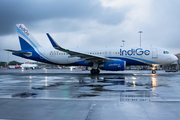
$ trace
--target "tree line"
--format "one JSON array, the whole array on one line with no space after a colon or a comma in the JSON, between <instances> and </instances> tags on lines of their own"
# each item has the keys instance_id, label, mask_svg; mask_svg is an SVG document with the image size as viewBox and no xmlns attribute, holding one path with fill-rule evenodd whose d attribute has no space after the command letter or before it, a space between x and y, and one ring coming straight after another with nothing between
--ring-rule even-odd
<instances>
[{"instance_id":1,"label":"tree line","mask_svg":"<svg viewBox=\"0 0 180 120\"><path fill-rule=\"evenodd\" d=\"M7 67L7 65L17 65L21 65L22 63L15 61L11 61L7 64L7 62L1 61L0 62L0 66L5 67Z\"/></svg>"}]
</instances>

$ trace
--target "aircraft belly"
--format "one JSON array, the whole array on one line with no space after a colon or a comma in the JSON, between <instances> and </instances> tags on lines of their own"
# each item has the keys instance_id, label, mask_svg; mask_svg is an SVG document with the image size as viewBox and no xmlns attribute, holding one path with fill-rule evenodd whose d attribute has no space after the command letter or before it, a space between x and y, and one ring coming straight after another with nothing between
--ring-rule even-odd
<instances>
[{"instance_id":1,"label":"aircraft belly","mask_svg":"<svg viewBox=\"0 0 180 120\"><path fill-rule=\"evenodd\" d=\"M70 64L74 63L78 61L77 58L68 58L68 56L59 56L56 58L54 58L53 62L60 64Z\"/></svg>"},{"instance_id":2,"label":"aircraft belly","mask_svg":"<svg viewBox=\"0 0 180 120\"><path fill-rule=\"evenodd\" d=\"M69 64L71 64L77 62L78 62L79 57L78 59L78 57L74 57L72 58L68 58L67 60Z\"/></svg>"},{"instance_id":3,"label":"aircraft belly","mask_svg":"<svg viewBox=\"0 0 180 120\"><path fill-rule=\"evenodd\" d=\"M68 60L67 56L59 56L55 59L54 60L56 61L53 61L59 64L68 64L68 61L67 58Z\"/></svg>"}]
</instances>

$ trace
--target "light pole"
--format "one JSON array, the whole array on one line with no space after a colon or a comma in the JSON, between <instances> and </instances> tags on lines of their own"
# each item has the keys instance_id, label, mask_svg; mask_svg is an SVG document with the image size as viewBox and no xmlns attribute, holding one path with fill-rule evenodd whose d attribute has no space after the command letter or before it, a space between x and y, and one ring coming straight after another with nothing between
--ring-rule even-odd
<instances>
[{"instance_id":1,"label":"light pole","mask_svg":"<svg viewBox=\"0 0 180 120\"><path fill-rule=\"evenodd\" d=\"M7 65L8 67L9 61L9 52L8 50L8 56Z\"/></svg>"},{"instance_id":2,"label":"light pole","mask_svg":"<svg viewBox=\"0 0 180 120\"><path fill-rule=\"evenodd\" d=\"M140 48L141 46L141 33L143 33L143 31L142 31L137 32L140 33Z\"/></svg>"},{"instance_id":3,"label":"light pole","mask_svg":"<svg viewBox=\"0 0 180 120\"><path fill-rule=\"evenodd\" d=\"M124 44L125 40L122 40L123 44L123 48L124 46Z\"/></svg>"}]
</instances>

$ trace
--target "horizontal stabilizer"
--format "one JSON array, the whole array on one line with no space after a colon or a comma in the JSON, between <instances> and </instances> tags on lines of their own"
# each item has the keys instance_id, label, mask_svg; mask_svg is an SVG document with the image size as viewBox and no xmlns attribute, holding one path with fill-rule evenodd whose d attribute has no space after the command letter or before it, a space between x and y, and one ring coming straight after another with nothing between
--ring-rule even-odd
<instances>
[{"instance_id":1,"label":"horizontal stabilizer","mask_svg":"<svg viewBox=\"0 0 180 120\"><path fill-rule=\"evenodd\" d=\"M28 52L24 52L15 50L5 49L5 51L7 51L17 53L25 55L30 55L32 54Z\"/></svg>"}]
</instances>

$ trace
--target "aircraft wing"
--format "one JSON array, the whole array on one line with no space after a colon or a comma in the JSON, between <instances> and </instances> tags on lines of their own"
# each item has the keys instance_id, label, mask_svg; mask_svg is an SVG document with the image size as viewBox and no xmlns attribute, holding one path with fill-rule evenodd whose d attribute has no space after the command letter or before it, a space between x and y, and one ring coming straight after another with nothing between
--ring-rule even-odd
<instances>
[{"instance_id":1,"label":"aircraft wing","mask_svg":"<svg viewBox=\"0 0 180 120\"><path fill-rule=\"evenodd\" d=\"M5 51L7 51L17 53L25 55L30 55L32 53L26 52L24 52L15 50L5 49Z\"/></svg>"},{"instance_id":2,"label":"aircraft wing","mask_svg":"<svg viewBox=\"0 0 180 120\"><path fill-rule=\"evenodd\" d=\"M61 47L55 42L51 36L47 33L47 35L53 47L58 50L64 52L68 53L70 55L69 58L72 57L80 57L80 60L86 60L86 62L103 62L113 60L102 56L94 55L81 52L67 49Z\"/></svg>"}]
</instances>

